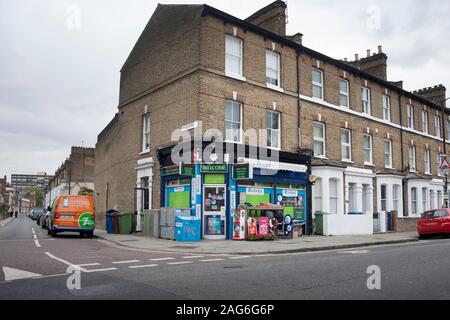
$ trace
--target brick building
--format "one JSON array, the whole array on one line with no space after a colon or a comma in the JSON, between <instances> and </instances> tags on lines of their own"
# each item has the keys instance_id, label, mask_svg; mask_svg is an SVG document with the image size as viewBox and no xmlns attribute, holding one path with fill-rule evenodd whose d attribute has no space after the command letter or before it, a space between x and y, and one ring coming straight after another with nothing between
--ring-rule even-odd
<instances>
[{"instance_id":1,"label":"brick building","mask_svg":"<svg viewBox=\"0 0 450 320\"><path fill-rule=\"evenodd\" d=\"M316 211L328 213L325 223L327 234L371 233L373 229L373 212L398 210L400 216L417 217L422 210L438 207L443 201L443 181L438 172L438 157L445 152L443 137L449 142L449 112L441 109L446 87L440 86L409 92L402 89L402 82L392 82L387 79L387 56L380 46L377 52L361 59L357 55L354 61L337 60L302 45L302 34L286 35L286 4L282 1L276 1L243 21L207 5L159 5L122 68L118 113L98 137L95 154L96 158L95 176L97 217L101 225L105 210L111 208L122 210L156 208L167 205L171 180L160 174L162 168L172 164L167 159L173 149L172 132L178 129L189 132L194 141L199 139L197 128L202 125L200 134L209 129L218 129L224 133L226 142L236 145L255 145L242 135L248 129L263 130L264 149L280 152L281 172L292 170L303 183L295 183L284 177L274 177L270 202L276 203L280 184L284 193L304 191L307 215L310 219ZM255 179L243 185L264 189L271 181ZM272 163L264 168L259 162L259 170L272 170ZM230 202L226 210L229 217L233 206ZM191 206L193 211L201 211L203 203L199 207ZM309 181L313 181L317 178L312 193ZM313 151L314 158L311 163L308 149ZM243 159L251 164L253 159Z\"/></svg>"},{"instance_id":2,"label":"brick building","mask_svg":"<svg viewBox=\"0 0 450 320\"><path fill-rule=\"evenodd\" d=\"M83 189L94 191L95 154L95 148L76 147L72 147L70 155L55 172L55 174L49 182L48 187L48 191L45 196L45 207L51 206L52 202L61 194L69 194L76 195Z\"/></svg>"}]
</instances>

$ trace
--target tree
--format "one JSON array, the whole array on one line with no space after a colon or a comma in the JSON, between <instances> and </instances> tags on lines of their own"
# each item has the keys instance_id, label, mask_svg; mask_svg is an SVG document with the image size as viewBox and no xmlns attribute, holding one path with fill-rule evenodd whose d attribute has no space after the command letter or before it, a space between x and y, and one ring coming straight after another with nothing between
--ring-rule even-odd
<instances>
[{"instance_id":1,"label":"tree","mask_svg":"<svg viewBox=\"0 0 450 320\"><path fill-rule=\"evenodd\" d=\"M37 187L31 187L27 189L28 192L36 194L35 195L36 202L35 205L38 208L42 208L43 206L43 192L41 188Z\"/></svg>"}]
</instances>

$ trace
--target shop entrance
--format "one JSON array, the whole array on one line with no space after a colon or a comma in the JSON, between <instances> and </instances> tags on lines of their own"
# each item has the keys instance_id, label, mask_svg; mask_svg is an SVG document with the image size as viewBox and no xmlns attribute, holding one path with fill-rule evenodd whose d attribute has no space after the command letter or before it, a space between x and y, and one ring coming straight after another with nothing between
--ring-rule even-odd
<instances>
[{"instance_id":1,"label":"shop entrance","mask_svg":"<svg viewBox=\"0 0 450 320\"><path fill-rule=\"evenodd\" d=\"M203 235L204 239L217 240L226 239L226 185L205 185L203 189Z\"/></svg>"}]
</instances>

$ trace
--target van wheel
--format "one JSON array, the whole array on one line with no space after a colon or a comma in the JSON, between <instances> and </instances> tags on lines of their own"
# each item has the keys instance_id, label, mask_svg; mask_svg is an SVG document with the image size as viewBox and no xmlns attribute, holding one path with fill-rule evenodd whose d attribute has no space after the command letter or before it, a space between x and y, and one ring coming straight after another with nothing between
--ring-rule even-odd
<instances>
[{"instance_id":1,"label":"van wheel","mask_svg":"<svg viewBox=\"0 0 450 320\"><path fill-rule=\"evenodd\" d=\"M94 235L93 231L90 231L86 233L87 237L91 239L92 239Z\"/></svg>"}]
</instances>

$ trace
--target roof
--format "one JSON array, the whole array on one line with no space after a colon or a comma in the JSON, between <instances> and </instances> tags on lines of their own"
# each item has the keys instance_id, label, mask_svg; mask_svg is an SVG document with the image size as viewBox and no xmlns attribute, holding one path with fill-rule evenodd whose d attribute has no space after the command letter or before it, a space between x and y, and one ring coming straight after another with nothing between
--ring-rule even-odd
<instances>
[{"instance_id":1,"label":"roof","mask_svg":"<svg viewBox=\"0 0 450 320\"><path fill-rule=\"evenodd\" d=\"M103 139L106 135L118 121L118 114L116 113L114 117L108 124L100 133L97 138L97 141L99 141ZM94 149L95 151L95 148Z\"/></svg>"},{"instance_id":2,"label":"roof","mask_svg":"<svg viewBox=\"0 0 450 320\"><path fill-rule=\"evenodd\" d=\"M318 158L314 158L312 161L312 167L326 167L343 168L347 168L347 166L339 162L331 160Z\"/></svg>"},{"instance_id":3,"label":"roof","mask_svg":"<svg viewBox=\"0 0 450 320\"><path fill-rule=\"evenodd\" d=\"M274 7L281 6L284 8L287 8L287 4L284 1L278 0L274 2L261 9L253 14L249 17L245 19L247 21L252 20L256 17L260 16L273 9Z\"/></svg>"},{"instance_id":4,"label":"roof","mask_svg":"<svg viewBox=\"0 0 450 320\"><path fill-rule=\"evenodd\" d=\"M405 174L401 172L394 169L388 169L386 168L376 172L376 175L390 175L405 176Z\"/></svg>"},{"instance_id":5,"label":"roof","mask_svg":"<svg viewBox=\"0 0 450 320\"><path fill-rule=\"evenodd\" d=\"M432 178L428 176L424 176L417 173L409 173L406 177L407 180L432 180Z\"/></svg>"}]
</instances>

